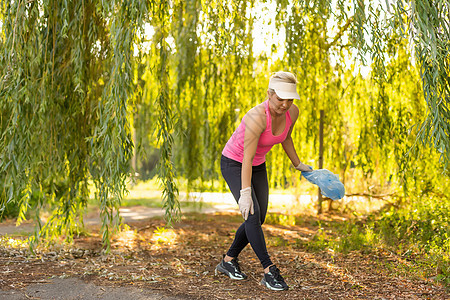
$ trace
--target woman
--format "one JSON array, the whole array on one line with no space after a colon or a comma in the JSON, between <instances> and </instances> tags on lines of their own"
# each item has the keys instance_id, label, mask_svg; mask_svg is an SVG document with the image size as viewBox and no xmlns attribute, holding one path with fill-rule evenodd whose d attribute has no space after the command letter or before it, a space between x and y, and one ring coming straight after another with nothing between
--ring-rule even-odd
<instances>
[{"instance_id":1,"label":"woman","mask_svg":"<svg viewBox=\"0 0 450 300\"><path fill-rule=\"evenodd\" d=\"M277 72L270 78L266 101L254 107L244 116L240 125L230 138L222 152L221 163L222 174L238 204L242 215L245 220L236 231L235 238L227 253L216 268L216 274L220 272L226 274L232 279L243 280L248 277L239 269L238 256L245 246L249 243L259 259L264 270L264 275L260 283L273 290L285 290L289 288L282 277L278 268L273 264L267 251L264 235L261 226L264 222L268 206L268 183L265 162L265 156L274 144L281 143L285 152L297 170L302 171L312 171L311 167L301 163L294 146L291 136L291 132L299 114L299 109L293 103L293 99L300 99L296 89L296 79L293 74L286 72Z\"/></svg>"}]
</instances>

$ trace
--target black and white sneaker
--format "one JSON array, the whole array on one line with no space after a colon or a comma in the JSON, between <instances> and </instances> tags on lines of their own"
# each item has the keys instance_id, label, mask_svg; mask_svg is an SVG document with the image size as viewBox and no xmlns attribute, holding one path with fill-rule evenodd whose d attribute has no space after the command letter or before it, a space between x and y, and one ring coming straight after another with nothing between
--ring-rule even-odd
<instances>
[{"instance_id":1,"label":"black and white sneaker","mask_svg":"<svg viewBox=\"0 0 450 300\"><path fill-rule=\"evenodd\" d=\"M279 291L283 290L287 290L290 288L289 287L285 282L283 278L280 273L280 270L274 265L273 265L269 267L269 272L265 274L261 281L261 284L272 290Z\"/></svg>"},{"instance_id":2,"label":"black and white sneaker","mask_svg":"<svg viewBox=\"0 0 450 300\"><path fill-rule=\"evenodd\" d=\"M220 272L228 276L232 279L237 280L243 280L247 279L247 275L242 272L241 272L239 264L237 258L233 258L230 262L225 262L222 258L222 260L217 266L215 270L215 275L218 275L219 273Z\"/></svg>"}]
</instances>

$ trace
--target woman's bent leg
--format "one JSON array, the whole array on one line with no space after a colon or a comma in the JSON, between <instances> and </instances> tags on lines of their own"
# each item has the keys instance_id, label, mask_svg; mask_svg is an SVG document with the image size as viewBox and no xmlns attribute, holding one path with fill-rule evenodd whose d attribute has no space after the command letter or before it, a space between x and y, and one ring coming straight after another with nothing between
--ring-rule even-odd
<instances>
[{"instance_id":1,"label":"woman's bent leg","mask_svg":"<svg viewBox=\"0 0 450 300\"><path fill-rule=\"evenodd\" d=\"M261 225L264 221L267 210L268 202L268 185L265 164L253 168L252 183L252 197L254 205L254 214L249 216L247 220L240 226L236 232L235 238L230 248L226 254L231 257L237 257L249 242L257 256L260 260L263 268L269 267L272 263L268 254L264 237ZM236 201L238 201L240 196L241 182L241 163L222 157L221 162L221 167L223 176L227 183Z\"/></svg>"},{"instance_id":2,"label":"woman's bent leg","mask_svg":"<svg viewBox=\"0 0 450 300\"><path fill-rule=\"evenodd\" d=\"M234 197L237 202L239 201L241 186L241 169L242 167L240 163L227 158L222 156L221 163L221 168L222 174L230 189ZM245 231L245 223L242 223L236 232L234 240L230 248L227 253L228 256L233 257L237 257L242 250L249 243Z\"/></svg>"},{"instance_id":3,"label":"woman's bent leg","mask_svg":"<svg viewBox=\"0 0 450 300\"><path fill-rule=\"evenodd\" d=\"M264 269L273 264L268 253L263 231L261 226L264 222L267 211L268 203L268 184L266 168L264 164L252 168L252 196L254 200L254 215L251 216L245 221L247 238L260 261Z\"/></svg>"}]
</instances>

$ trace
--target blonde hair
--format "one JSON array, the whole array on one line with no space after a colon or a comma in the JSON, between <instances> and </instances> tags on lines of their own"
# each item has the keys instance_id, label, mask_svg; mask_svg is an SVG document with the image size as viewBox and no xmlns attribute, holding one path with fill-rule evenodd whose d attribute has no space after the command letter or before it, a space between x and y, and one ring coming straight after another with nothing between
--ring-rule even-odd
<instances>
[{"instance_id":1,"label":"blonde hair","mask_svg":"<svg viewBox=\"0 0 450 300\"><path fill-rule=\"evenodd\" d=\"M288 83L292 83L297 84L297 80L294 74L293 74L289 72L282 71L278 71L278 72L273 73L270 79L274 78L279 79L284 82ZM272 89L270 88L268 89L271 95L276 92Z\"/></svg>"}]
</instances>

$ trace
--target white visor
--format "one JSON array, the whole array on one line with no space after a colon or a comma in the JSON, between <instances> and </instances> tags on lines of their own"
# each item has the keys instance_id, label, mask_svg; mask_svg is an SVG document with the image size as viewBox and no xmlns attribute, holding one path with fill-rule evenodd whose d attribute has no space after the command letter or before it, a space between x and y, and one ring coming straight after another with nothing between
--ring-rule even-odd
<instances>
[{"instance_id":1,"label":"white visor","mask_svg":"<svg viewBox=\"0 0 450 300\"><path fill-rule=\"evenodd\" d=\"M275 90L275 92L279 98L284 99L296 99L300 100L300 96L298 94L296 90L296 84L294 83L289 83L285 82L280 79L276 78L272 78L269 82L269 88Z\"/></svg>"}]
</instances>

